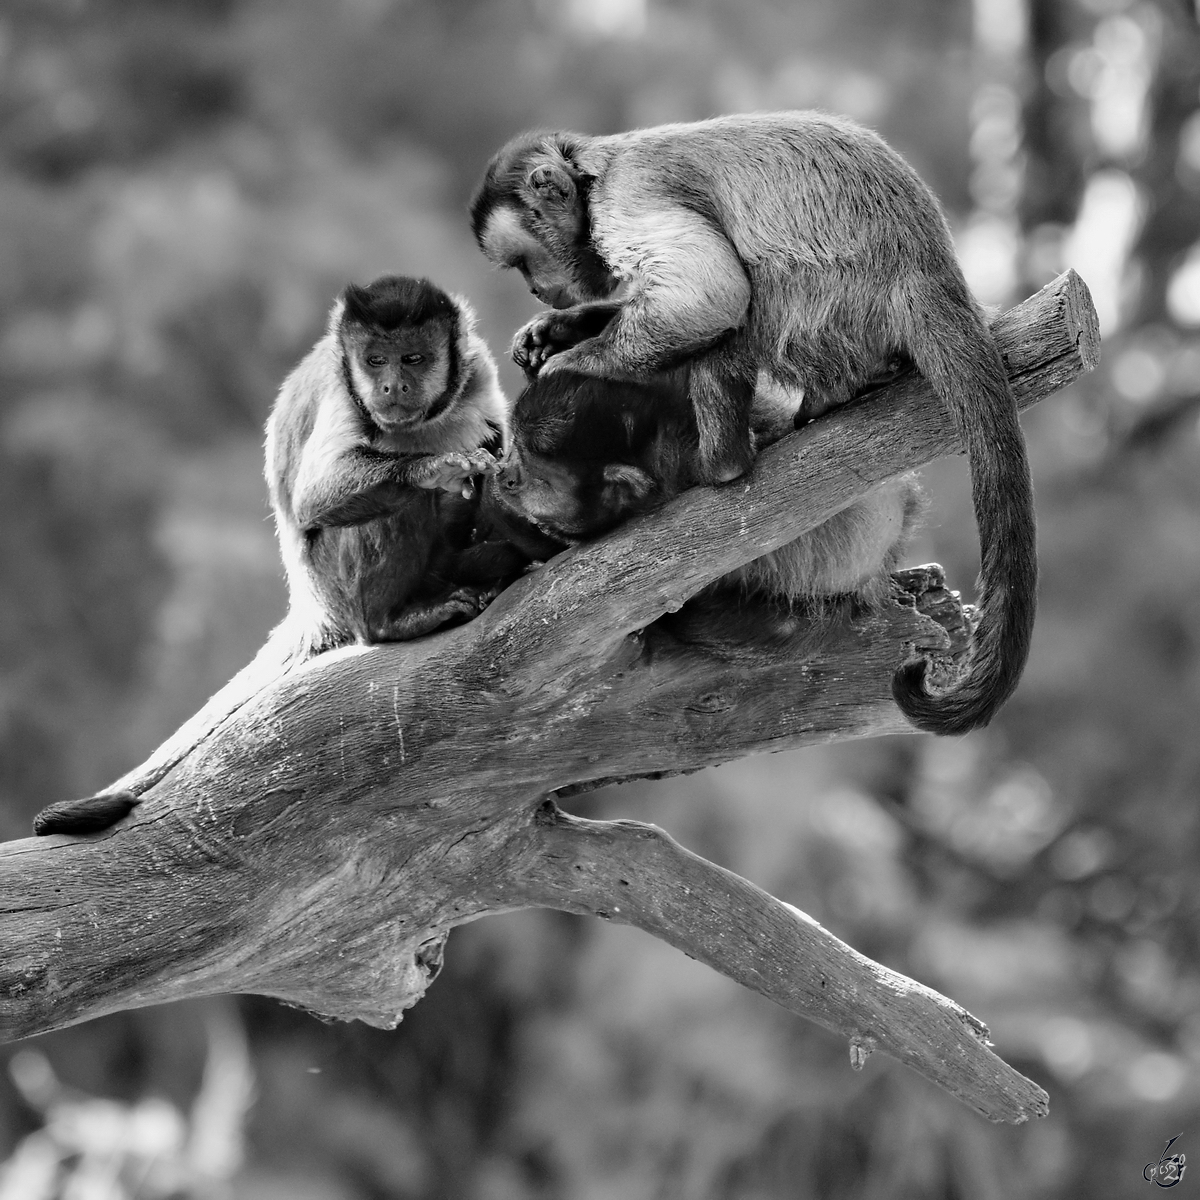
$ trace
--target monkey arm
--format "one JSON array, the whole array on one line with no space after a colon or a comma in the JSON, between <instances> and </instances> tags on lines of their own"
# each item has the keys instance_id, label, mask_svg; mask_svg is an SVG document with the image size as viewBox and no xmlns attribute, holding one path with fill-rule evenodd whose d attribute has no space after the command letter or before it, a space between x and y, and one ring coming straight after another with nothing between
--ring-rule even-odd
<instances>
[{"instance_id":1,"label":"monkey arm","mask_svg":"<svg viewBox=\"0 0 1200 1200\"><path fill-rule=\"evenodd\" d=\"M493 455L483 450L462 454L397 456L361 446L344 451L328 461L320 473L298 481L293 500L293 514L297 524L304 531L361 524L394 511L412 487L456 492L463 490L470 477L487 471L494 462Z\"/></svg>"},{"instance_id":2,"label":"monkey arm","mask_svg":"<svg viewBox=\"0 0 1200 1200\"><path fill-rule=\"evenodd\" d=\"M751 299L751 284L732 244L718 228L702 216L678 205L632 216L623 213L618 219L602 207L595 218L596 242L617 276L632 280L632 295L598 334L555 356L550 369L568 369L590 374L642 374L670 366L713 345L744 322Z\"/></svg>"}]
</instances>

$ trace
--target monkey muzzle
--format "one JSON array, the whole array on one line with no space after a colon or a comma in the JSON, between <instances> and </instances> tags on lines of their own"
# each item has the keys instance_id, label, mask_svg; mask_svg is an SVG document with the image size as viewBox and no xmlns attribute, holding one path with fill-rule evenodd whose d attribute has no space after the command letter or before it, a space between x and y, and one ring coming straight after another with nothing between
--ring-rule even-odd
<instances>
[{"instance_id":1,"label":"monkey muzzle","mask_svg":"<svg viewBox=\"0 0 1200 1200\"><path fill-rule=\"evenodd\" d=\"M519 505L519 494L523 481L519 465L510 458L499 460L497 468L494 473L495 483L500 496L511 508Z\"/></svg>"}]
</instances>

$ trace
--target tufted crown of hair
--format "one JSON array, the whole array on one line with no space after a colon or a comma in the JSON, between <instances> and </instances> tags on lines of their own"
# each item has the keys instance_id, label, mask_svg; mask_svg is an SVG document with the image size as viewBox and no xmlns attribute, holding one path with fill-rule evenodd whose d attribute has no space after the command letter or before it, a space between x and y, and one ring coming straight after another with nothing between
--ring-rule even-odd
<instances>
[{"instance_id":1,"label":"tufted crown of hair","mask_svg":"<svg viewBox=\"0 0 1200 1200\"><path fill-rule=\"evenodd\" d=\"M458 311L452 299L441 289L426 279L401 276L384 276L363 287L351 284L343 292L344 307L343 318L368 329L390 332L403 326L416 326L435 320L444 320L452 326L456 324Z\"/></svg>"}]
</instances>

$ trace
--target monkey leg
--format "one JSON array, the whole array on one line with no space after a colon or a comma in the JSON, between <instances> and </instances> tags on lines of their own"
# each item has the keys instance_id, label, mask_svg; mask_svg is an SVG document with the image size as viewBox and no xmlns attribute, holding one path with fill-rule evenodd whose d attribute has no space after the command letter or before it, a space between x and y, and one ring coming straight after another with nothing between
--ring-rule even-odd
<instances>
[{"instance_id":1,"label":"monkey leg","mask_svg":"<svg viewBox=\"0 0 1200 1200\"><path fill-rule=\"evenodd\" d=\"M372 626L370 630L371 641L381 642L409 640L429 634L446 625L462 623L475 617L487 607L500 591L497 587L484 589L464 587L440 598L412 603L399 612Z\"/></svg>"},{"instance_id":2,"label":"monkey leg","mask_svg":"<svg viewBox=\"0 0 1200 1200\"><path fill-rule=\"evenodd\" d=\"M710 484L726 483L739 477L748 470L754 459L754 442L751 427L751 417L758 372L747 372L731 361L727 349L715 349L697 357L690 365L689 394L694 409L699 440L697 473L700 482Z\"/></svg>"},{"instance_id":3,"label":"monkey leg","mask_svg":"<svg viewBox=\"0 0 1200 1200\"><path fill-rule=\"evenodd\" d=\"M907 474L882 484L829 519L769 554L744 565L721 581L748 591L775 597L791 604L802 602L816 605L819 610L834 598L847 598L868 609L876 607L889 595L889 580L926 508L916 475Z\"/></svg>"}]
</instances>

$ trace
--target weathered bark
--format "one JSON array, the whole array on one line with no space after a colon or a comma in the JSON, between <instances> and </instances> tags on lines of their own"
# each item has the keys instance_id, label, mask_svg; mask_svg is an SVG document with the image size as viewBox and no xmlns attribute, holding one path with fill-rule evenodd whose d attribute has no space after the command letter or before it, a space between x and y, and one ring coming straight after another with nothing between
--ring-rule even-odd
<instances>
[{"instance_id":1,"label":"weathered bark","mask_svg":"<svg viewBox=\"0 0 1200 1200\"><path fill-rule=\"evenodd\" d=\"M447 930L480 915L534 905L591 913L646 929L770 998L850 1038L854 1063L875 1047L900 1059L994 1120L1020 1121L1045 1111L1046 1095L989 1051L984 1027L949 1000L860 956L800 912L683 849L646 824L586 822L561 813L547 795L614 779L690 770L756 752L908 729L889 697L892 672L914 653L929 653L949 668L968 637L964 613L933 567L898 575L894 601L878 613L782 617L768 605L743 604L734 636L712 608L679 608L709 582L814 526L878 482L957 448L952 423L918 378L909 377L769 448L744 482L697 491L591 545L568 552L514 586L470 625L414 643L339 651L290 667L272 647L124 783L144 801L117 829L89 838L50 837L0 846L0 1037L24 1036L123 1008L232 990L265 993L334 1016L392 1026L436 974ZM1031 405L1093 365L1099 342L1085 287L1069 274L994 324L1020 403Z\"/></svg>"}]
</instances>

